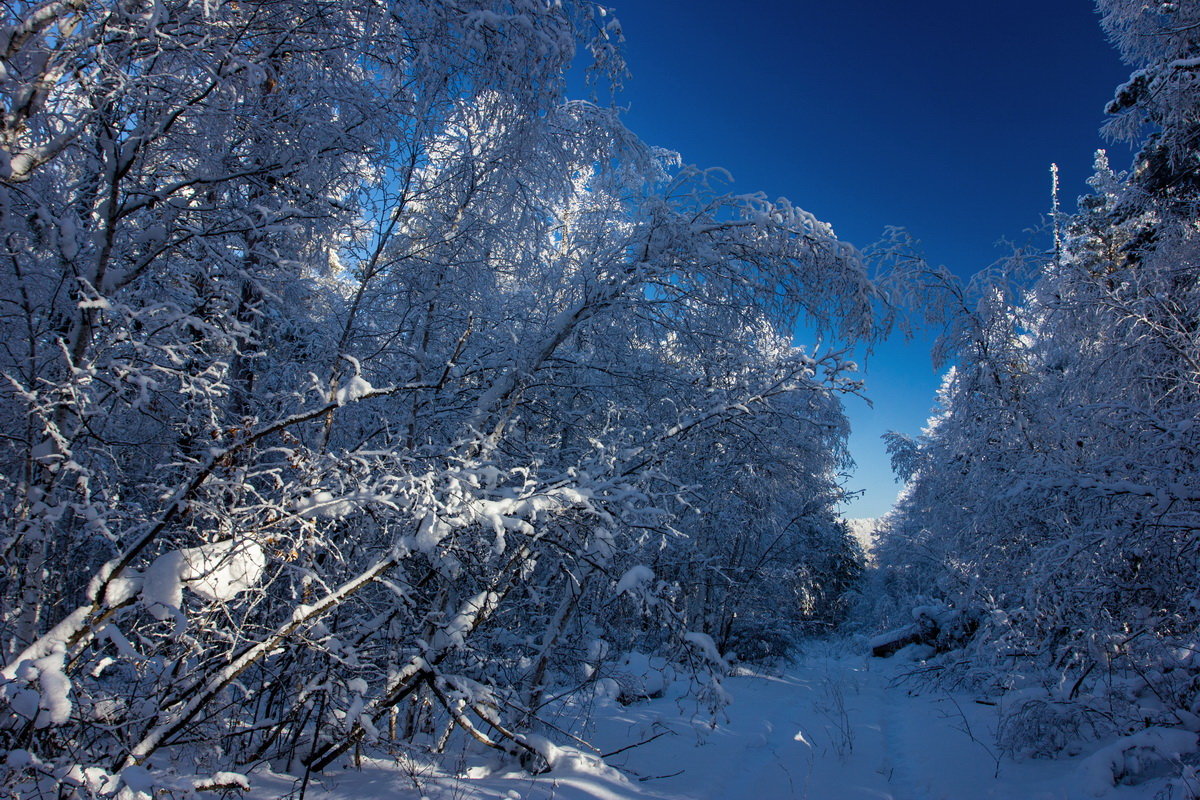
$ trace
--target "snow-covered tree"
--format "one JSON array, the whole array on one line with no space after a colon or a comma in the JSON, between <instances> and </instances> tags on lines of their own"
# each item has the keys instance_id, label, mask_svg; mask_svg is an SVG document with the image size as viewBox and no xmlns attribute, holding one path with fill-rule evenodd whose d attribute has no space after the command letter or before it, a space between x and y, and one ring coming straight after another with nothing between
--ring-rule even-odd
<instances>
[{"instance_id":1,"label":"snow-covered tree","mask_svg":"<svg viewBox=\"0 0 1200 800\"><path fill-rule=\"evenodd\" d=\"M599 6L526 0L355 2L52 2L5 5L1 219L4 237L0 497L8 521L0 551L0 649L4 654L0 741L34 756L12 762L8 786L62 786L80 796L112 793L198 739L214 744L202 769L235 769L269 760L285 769L323 769L363 744L440 749L465 734L539 768L544 756L528 736L555 681L597 680L611 646L653 648L715 674L722 665L707 636L729 637L732 617L786 601L796 618L832 618L826 608L855 570L855 555L832 513L846 432L836 393L857 390L841 355L796 350L786 334L799 316L844 337L869 335L875 294L856 253L810 215L784 202L727 193L713 174L640 142L612 109L563 98L564 72L584 47L600 80L620 81L619 24ZM743 590L727 582L762 574Z\"/></svg>"},{"instance_id":2,"label":"snow-covered tree","mask_svg":"<svg viewBox=\"0 0 1200 800\"><path fill-rule=\"evenodd\" d=\"M992 679L1006 685L1037 668L1046 669L1048 694L1029 705L1031 715L1062 713L1097 730L1123 730L1127 725L1188 724L1200 701L1190 651L1200 624L1194 575L1200 488L1196 473L1200 400L1200 255L1195 112L1200 94L1195 78L1200 36L1195 4L1126 2L1100 2L1105 27L1135 72L1108 109L1117 116L1109 130L1130 135L1151 130L1129 173L1114 174L1104 153L1098 153L1092 194L1082 199L1078 213L1057 220L1062 242L1024 294L997 292L994 286L951 292L976 298L974 311L960 304L954 329L977 332L950 342L958 364L941 391L939 415L916 442L895 439L894 451L910 482L881 549L898 593L909 606L939 600L981 624L971 650ZM1009 728L1036 736L1037 723ZM1066 713L1064 705L1077 700L1084 710Z\"/></svg>"}]
</instances>

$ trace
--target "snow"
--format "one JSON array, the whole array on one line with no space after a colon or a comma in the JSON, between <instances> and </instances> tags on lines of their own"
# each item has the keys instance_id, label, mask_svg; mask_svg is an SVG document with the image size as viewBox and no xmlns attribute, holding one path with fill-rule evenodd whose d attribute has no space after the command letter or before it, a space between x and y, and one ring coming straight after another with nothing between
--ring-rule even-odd
<instances>
[{"instance_id":1,"label":"snow","mask_svg":"<svg viewBox=\"0 0 1200 800\"><path fill-rule=\"evenodd\" d=\"M111 607L119 607L137 595L143 586L141 576L133 575L117 577L111 580L105 590L104 602Z\"/></svg>"},{"instance_id":2,"label":"snow","mask_svg":"<svg viewBox=\"0 0 1200 800\"><path fill-rule=\"evenodd\" d=\"M244 791L249 791L250 783L243 774L231 772L217 772L209 778L196 779L193 783L193 789L200 791L233 788Z\"/></svg>"},{"instance_id":3,"label":"snow","mask_svg":"<svg viewBox=\"0 0 1200 800\"><path fill-rule=\"evenodd\" d=\"M141 596L143 605L157 619L166 620L179 614L183 596L182 575L186 567L182 551L170 551L158 557L144 572Z\"/></svg>"},{"instance_id":4,"label":"snow","mask_svg":"<svg viewBox=\"0 0 1200 800\"><path fill-rule=\"evenodd\" d=\"M625 654L616 666L613 677L617 685L614 697L621 702L631 702L643 699L661 697L673 679L675 673L662 657L652 657L637 651L632 651Z\"/></svg>"},{"instance_id":5,"label":"snow","mask_svg":"<svg viewBox=\"0 0 1200 800\"><path fill-rule=\"evenodd\" d=\"M911 675L922 666L889 659L872 659L820 644L784 671L772 672L743 669L724 681L735 701L715 718L687 695L687 681L657 669L665 690L661 697L625 705L597 690L584 702L563 702L553 723L579 733L596 748L594 753L577 743L569 747L532 736L527 741L546 756L551 771L536 777L481 753L468 754L458 773L420 762L364 759L362 767L315 775L306 795L311 800L619 800L1093 800L1151 800L1157 797L1187 798L1180 782L1144 769L1145 783L1115 785L1135 758L1150 766L1156 757L1178 766L1177 755L1196 751L1196 735L1176 730L1150 729L1112 743L1092 744L1093 755L1061 760L1011 760L996 748L997 706L981 704L969 693L917 689ZM261 769L246 776L251 787L246 800L265 800L287 794L296 779ZM647 657L629 653L623 667L652 669ZM602 759L599 755L639 742L644 743ZM582 723L585 706L591 709L592 720Z\"/></svg>"},{"instance_id":6,"label":"snow","mask_svg":"<svg viewBox=\"0 0 1200 800\"><path fill-rule=\"evenodd\" d=\"M260 545L250 539L233 539L165 553L155 559L142 575L141 586L142 603L152 615L161 620L180 617L184 587L207 601L227 601L258 584L266 567L266 556Z\"/></svg>"},{"instance_id":7,"label":"snow","mask_svg":"<svg viewBox=\"0 0 1200 800\"><path fill-rule=\"evenodd\" d=\"M337 405L342 406L360 399L374 391L374 387L365 379L360 375L355 375L348 380L335 394L335 401Z\"/></svg>"},{"instance_id":8,"label":"snow","mask_svg":"<svg viewBox=\"0 0 1200 800\"><path fill-rule=\"evenodd\" d=\"M189 590L208 601L228 601L259 583L266 565L266 556L260 545L252 540L241 539L207 545L182 551L187 565L183 578Z\"/></svg>"},{"instance_id":9,"label":"snow","mask_svg":"<svg viewBox=\"0 0 1200 800\"><path fill-rule=\"evenodd\" d=\"M69 695L71 684L64 671L65 652L59 651L37 660L34 665L38 671L38 679L40 690L39 706L40 710L35 720L35 727L42 728L52 725L61 725L69 719L72 707Z\"/></svg>"},{"instance_id":10,"label":"snow","mask_svg":"<svg viewBox=\"0 0 1200 800\"><path fill-rule=\"evenodd\" d=\"M728 666L719 651L714 641L709 635L698 632L688 632L684 634L683 639L693 645L709 663L722 669L727 669Z\"/></svg>"},{"instance_id":11,"label":"snow","mask_svg":"<svg viewBox=\"0 0 1200 800\"><path fill-rule=\"evenodd\" d=\"M869 557L875 546L881 521L876 518L852 518L845 520L850 528L851 534Z\"/></svg>"},{"instance_id":12,"label":"snow","mask_svg":"<svg viewBox=\"0 0 1200 800\"><path fill-rule=\"evenodd\" d=\"M623 593L641 588L651 583L654 579L655 575L652 569L643 565L638 565L627 570L617 584L615 591L618 595Z\"/></svg>"},{"instance_id":13,"label":"snow","mask_svg":"<svg viewBox=\"0 0 1200 800\"><path fill-rule=\"evenodd\" d=\"M917 633L920 629L916 624L912 624L883 632L875 636L868 641L868 649L872 650L877 647L891 643L900 640Z\"/></svg>"},{"instance_id":14,"label":"snow","mask_svg":"<svg viewBox=\"0 0 1200 800\"><path fill-rule=\"evenodd\" d=\"M1145 775L1168 775L1174 772L1173 765L1178 763L1180 756L1197 752L1197 735L1183 730L1152 727L1117 740L1085 759L1079 770L1082 783L1090 794L1097 797L1104 797L1115 784L1136 782Z\"/></svg>"},{"instance_id":15,"label":"snow","mask_svg":"<svg viewBox=\"0 0 1200 800\"><path fill-rule=\"evenodd\" d=\"M296 512L300 517L314 518L338 519L349 515L359 508L358 497L353 496L345 497L337 497L331 492L324 490L314 490L306 496L298 499L295 503Z\"/></svg>"},{"instance_id":16,"label":"snow","mask_svg":"<svg viewBox=\"0 0 1200 800\"><path fill-rule=\"evenodd\" d=\"M434 650L448 648L460 648L464 646L466 638L473 629L480 614L495 606L499 599L497 593L484 591L477 594L463 603L458 613L447 621L437 632L431 644Z\"/></svg>"}]
</instances>

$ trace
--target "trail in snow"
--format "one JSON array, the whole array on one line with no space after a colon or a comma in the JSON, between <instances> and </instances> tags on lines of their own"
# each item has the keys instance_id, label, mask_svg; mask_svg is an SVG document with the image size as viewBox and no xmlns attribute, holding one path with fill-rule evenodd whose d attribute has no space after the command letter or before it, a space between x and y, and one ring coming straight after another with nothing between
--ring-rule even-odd
<instances>
[{"instance_id":1,"label":"trail in snow","mask_svg":"<svg viewBox=\"0 0 1200 800\"><path fill-rule=\"evenodd\" d=\"M745 673L725 680L734 701L713 723L691 700L676 695L623 707L609 701L593 709L585 734L600 752L612 752L639 740L653 740L608 757L605 763L586 753L565 749L551 774L534 778L516 771L492 771L480 762L451 777L419 764L398 770L393 763L369 762L364 769L313 779L306 800L450 800L843 800L1091 800L1071 761L1013 761L997 757L995 741L996 710L967 695L915 690L905 677L914 665L813 651L781 674ZM256 775L253 797L284 797L294 786L281 776ZM1163 789L1162 784L1115 788L1104 796L1120 800L1151 800ZM580 729L568 708L559 722Z\"/></svg>"},{"instance_id":2,"label":"trail in snow","mask_svg":"<svg viewBox=\"0 0 1200 800\"><path fill-rule=\"evenodd\" d=\"M685 717L669 721L670 707L660 702L626 708L619 719L626 724L623 732L610 722L597 724L597 738L602 741L622 735L647 733L656 726L672 726L679 732L610 759L611 764L634 775L681 773L642 784L659 796L685 798L809 798L836 797L849 799L890 797L879 753L880 731L871 711L876 701L860 673L826 661L776 676L762 674L733 677L726 683L735 700L710 731L689 731Z\"/></svg>"}]
</instances>

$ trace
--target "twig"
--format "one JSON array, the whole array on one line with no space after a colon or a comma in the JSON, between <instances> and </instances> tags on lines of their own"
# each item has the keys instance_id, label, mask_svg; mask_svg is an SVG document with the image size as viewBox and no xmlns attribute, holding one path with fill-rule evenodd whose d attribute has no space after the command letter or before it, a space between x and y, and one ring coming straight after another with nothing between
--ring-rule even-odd
<instances>
[{"instance_id":1,"label":"twig","mask_svg":"<svg viewBox=\"0 0 1200 800\"><path fill-rule=\"evenodd\" d=\"M642 782L648 782L646 781L675 777L684 773L686 771L682 769L674 773L655 776L641 776L637 778L637 781Z\"/></svg>"},{"instance_id":2,"label":"twig","mask_svg":"<svg viewBox=\"0 0 1200 800\"><path fill-rule=\"evenodd\" d=\"M616 750L601 754L601 759L605 759L631 749L647 744L667 734L675 734L676 732L669 729L666 729L650 737L641 741L627 745Z\"/></svg>"}]
</instances>

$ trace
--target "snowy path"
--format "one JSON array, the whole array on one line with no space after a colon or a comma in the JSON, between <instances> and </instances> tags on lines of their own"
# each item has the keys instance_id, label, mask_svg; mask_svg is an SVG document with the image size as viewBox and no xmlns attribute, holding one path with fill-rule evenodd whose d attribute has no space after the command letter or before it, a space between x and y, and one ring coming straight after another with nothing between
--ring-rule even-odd
<instances>
[{"instance_id":1,"label":"snowy path","mask_svg":"<svg viewBox=\"0 0 1200 800\"><path fill-rule=\"evenodd\" d=\"M721 724L698 743L696 734L681 729L679 735L667 737L608 760L631 775L669 774L682 769L680 775L643 782L638 787L648 796L708 800L727 798L798 800L1061 800L1070 799L1070 764L1003 762L998 776L994 740L995 710L966 698L935 692L910 694L900 676L912 666L864 658L833 658L814 655L804 659L781 676L741 676L726 682L735 700ZM628 727L623 736L648 731L656 713L661 727L667 712L660 703L627 709Z\"/></svg>"},{"instance_id":2,"label":"snowy path","mask_svg":"<svg viewBox=\"0 0 1200 800\"><path fill-rule=\"evenodd\" d=\"M810 654L781 675L740 675L725 682L735 701L713 727L694 724L695 702L666 698L624 707L611 703L598 710L587 736L602 751L611 751L637 741L658 737L606 759L621 774L586 756L567 756L550 775L534 779L525 774L472 772L472 779L438 776L418 770L407 776L389 766L320 779L310 788L306 800L416 800L423 796L433 800L888 800L1084 800L1073 761L996 761L994 740L995 708L937 691L910 694L901 678L911 665L864 658ZM253 797L283 797L291 786L260 775ZM1155 795L1145 786L1117 788L1105 796L1122 800L1147 800Z\"/></svg>"},{"instance_id":3,"label":"snowy path","mask_svg":"<svg viewBox=\"0 0 1200 800\"><path fill-rule=\"evenodd\" d=\"M780 676L741 676L726 682L735 699L716 729L699 734L687 729L682 718L674 721L679 733L610 759L610 763L634 775L649 775L683 771L677 776L645 782L642 786L664 796L702 799L735 797L790 798L842 797L848 799L889 797L880 755L881 727L872 710L874 694L865 691L857 673L830 673L828 661L815 669L797 669ZM651 706L627 709L630 734L646 730L657 710ZM829 786L836 786L837 794L822 794Z\"/></svg>"}]
</instances>

